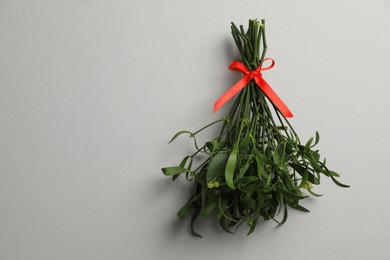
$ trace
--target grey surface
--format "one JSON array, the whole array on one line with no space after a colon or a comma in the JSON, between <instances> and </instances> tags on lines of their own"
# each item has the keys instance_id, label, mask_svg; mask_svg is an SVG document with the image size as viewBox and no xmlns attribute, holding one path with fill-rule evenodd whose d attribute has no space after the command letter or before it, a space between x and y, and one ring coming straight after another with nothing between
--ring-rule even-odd
<instances>
[{"instance_id":1,"label":"grey surface","mask_svg":"<svg viewBox=\"0 0 390 260\"><path fill-rule=\"evenodd\" d=\"M390 259L390 232L388 199L390 195L389 152L390 136L389 101L390 35L390 1L284 1L175 1L12 1L0 0L0 259L312 259ZM177 222L175 214L187 198L188 187L184 181L172 183L159 172L161 167L176 164L193 147L187 138L183 138L172 144L166 144L174 133L182 129L195 130L225 115L226 106L213 116L212 111L213 102L241 76L237 73L227 71L227 67L237 54L230 35L229 21L247 24L247 18L267 18L268 55L277 61L274 69L262 74L296 116L291 121L304 141L318 130L321 135L319 149L331 166L342 174L342 181L353 186L348 190L338 188L327 178L316 191L325 194L322 198L305 200L304 205L312 211L308 214L291 211L287 223L279 228L272 222L261 223L252 236L246 238L244 225L236 235L225 234L210 221L200 221L198 230L205 236L201 239L190 237L188 230L188 221ZM212 137L214 129L203 135L204 141Z\"/></svg>"}]
</instances>

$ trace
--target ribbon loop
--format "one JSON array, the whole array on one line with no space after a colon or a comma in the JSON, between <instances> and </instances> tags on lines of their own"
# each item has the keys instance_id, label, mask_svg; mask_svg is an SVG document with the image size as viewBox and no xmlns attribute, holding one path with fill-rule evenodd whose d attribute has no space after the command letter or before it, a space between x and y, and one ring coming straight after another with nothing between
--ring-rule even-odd
<instances>
[{"instance_id":1,"label":"ribbon loop","mask_svg":"<svg viewBox=\"0 0 390 260\"><path fill-rule=\"evenodd\" d=\"M270 66L264 68L260 68L260 70L268 70L273 68L275 64L275 61L271 58L265 58L262 63L259 67L266 61L270 60L271 61L271 65L268 65Z\"/></svg>"},{"instance_id":2,"label":"ribbon loop","mask_svg":"<svg viewBox=\"0 0 390 260\"><path fill-rule=\"evenodd\" d=\"M277 109L287 118L293 117L292 113L264 79L262 77L261 71L266 70L272 69L275 65L275 61L270 58L266 58L255 70L251 71L242 63L234 61L229 65L229 69L233 71L237 71L243 73L244 77L241 79L234 85L223 95L215 102L214 107L214 113L241 90L250 83L252 79L254 79L259 88L260 88ZM271 61L271 65L264 68L260 68L264 62L269 60Z\"/></svg>"}]
</instances>

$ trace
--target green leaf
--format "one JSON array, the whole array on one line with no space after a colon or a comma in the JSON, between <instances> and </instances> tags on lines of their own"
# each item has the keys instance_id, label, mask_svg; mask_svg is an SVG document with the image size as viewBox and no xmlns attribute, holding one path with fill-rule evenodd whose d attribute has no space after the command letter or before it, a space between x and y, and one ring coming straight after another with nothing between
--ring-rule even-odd
<instances>
[{"instance_id":1,"label":"green leaf","mask_svg":"<svg viewBox=\"0 0 390 260\"><path fill-rule=\"evenodd\" d=\"M186 168L185 167L185 165L188 159L192 157L191 156L188 156L184 157L184 158L181 162L179 166L180 167ZM192 159L191 160L192 162Z\"/></svg>"},{"instance_id":2,"label":"green leaf","mask_svg":"<svg viewBox=\"0 0 390 260\"><path fill-rule=\"evenodd\" d=\"M317 161L321 160L320 159L320 155L318 150L314 151L311 151L311 155L312 154L314 159Z\"/></svg>"},{"instance_id":3,"label":"green leaf","mask_svg":"<svg viewBox=\"0 0 390 260\"><path fill-rule=\"evenodd\" d=\"M264 197L261 192L262 191L258 191L257 194L257 199L258 203L257 205L256 212L258 212L258 214L261 210L264 204Z\"/></svg>"},{"instance_id":4,"label":"green leaf","mask_svg":"<svg viewBox=\"0 0 390 260\"><path fill-rule=\"evenodd\" d=\"M198 208L194 213L191 219L191 223L190 224L191 228L191 232L193 236L199 237L201 238L202 236L194 230L194 225L195 221L198 217L200 213L200 211Z\"/></svg>"},{"instance_id":5,"label":"green leaf","mask_svg":"<svg viewBox=\"0 0 390 260\"><path fill-rule=\"evenodd\" d=\"M284 213L282 221L279 223L279 226L284 224L286 221L288 217L288 213L287 206L285 203L284 208Z\"/></svg>"},{"instance_id":6,"label":"green leaf","mask_svg":"<svg viewBox=\"0 0 390 260\"><path fill-rule=\"evenodd\" d=\"M217 203L216 201L213 201L211 202L204 207L201 213L202 216L204 217L208 217L211 213L215 207Z\"/></svg>"},{"instance_id":7,"label":"green leaf","mask_svg":"<svg viewBox=\"0 0 390 260\"><path fill-rule=\"evenodd\" d=\"M240 217L239 202L237 201L235 201L233 205L233 210L232 214L233 218L237 219L241 218Z\"/></svg>"},{"instance_id":8,"label":"green leaf","mask_svg":"<svg viewBox=\"0 0 390 260\"><path fill-rule=\"evenodd\" d=\"M330 175L330 177L336 185L337 185L344 188L348 188L351 186L338 182L335 178L335 177L330 174L329 177Z\"/></svg>"},{"instance_id":9,"label":"green leaf","mask_svg":"<svg viewBox=\"0 0 390 260\"><path fill-rule=\"evenodd\" d=\"M237 160L238 150L236 147L230 154L226 164L225 173L225 180L228 187L232 189L236 189L235 188L233 180L236 167Z\"/></svg>"},{"instance_id":10,"label":"green leaf","mask_svg":"<svg viewBox=\"0 0 390 260\"><path fill-rule=\"evenodd\" d=\"M309 160L311 165L315 171L319 173L323 171L316 159L314 154L311 151L307 156Z\"/></svg>"},{"instance_id":11,"label":"green leaf","mask_svg":"<svg viewBox=\"0 0 390 260\"><path fill-rule=\"evenodd\" d=\"M312 195L316 197L320 197L324 195L322 194L318 194L314 192L310 189L308 189L308 192Z\"/></svg>"},{"instance_id":12,"label":"green leaf","mask_svg":"<svg viewBox=\"0 0 390 260\"><path fill-rule=\"evenodd\" d=\"M221 141L223 142L219 142L212 145L214 145L213 149L213 153L214 152L221 150L224 146L225 148L226 142L227 141Z\"/></svg>"},{"instance_id":13,"label":"green leaf","mask_svg":"<svg viewBox=\"0 0 390 260\"><path fill-rule=\"evenodd\" d=\"M223 216L219 219L219 223L221 227L225 232L233 234L235 233L230 230L229 229L226 225L225 218Z\"/></svg>"},{"instance_id":14,"label":"green leaf","mask_svg":"<svg viewBox=\"0 0 390 260\"><path fill-rule=\"evenodd\" d=\"M258 215L256 215L251 223L250 228L247 234L247 236L248 236L254 232L252 231L254 231L258 221Z\"/></svg>"},{"instance_id":15,"label":"green leaf","mask_svg":"<svg viewBox=\"0 0 390 260\"><path fill-rule=\"evenodd\" d=\"M206 203L206 199L209 193L208 194L208 190L207 183L201 183L203 184L198 186L198 187L201 186L201 212L204 208Z\"/></svg>"},{"instance_id":16,"label":"green leaf","mask_svg":"<svg viewBox=\"0 0 390 260\"><path fill-rule=\"evenodd\" d=\"M206 142L205 147L206 148L208 149L209 152L213 152L214 148L214 143L212 142ZM208 151L205 149L206 153Z\"/></svg>"},{"instance_id":17,"label":"green leaf","mask_svg":"<svg viewBox=\"0 0 390 260\"><path fill-rule=\"evenodd\" d=\"M222 201L221 203L221 198L220 196L218 203L218 207L219 205L218 210L219 208L217 215L218 219L224 218L228 220L237 222L238 221L234 219L229 217L230 216L227 216L225 212L228 207L229 206L225 205Z\"/></svg>"},{"instance_id":18,"label":"green leaf","mask_svg":"<svg viewBox=\"0 0 390 260\"><path fill-rule=\"evenodd\" d=\"M281 160L280 159L278 146L274 151L273 156L274 162L276 165L280 165L279 164Z\"/></svg>"},{"instance_id":19,"label":"green leaf","mask_svg":"<svg viewBox=\"0 0 390 260\"><path fill-rule=\"evenodd\" d=\"M288 128L285 126L276 126L275 128L280 131L283 131L281 130L286 131Z\"/></svg>"},{"instance_id":20,"label":"green leaf","mask_svg":"<svg viewBox=\"0 0 390 260\"><path fill-rule=\"evenodd\" d=\"M279 170L279 175L280 175L287 190L295 190L296 188L296 183L294 183L294 181L287 168L288 167L284 167L280 172Z\"/></svg>"},{"instance_id":21,"label":"green leaf","mask_svg":"<svg viewBox=\"0 0 390 260\"><path fill-rule=\"evenodd\" d=\"M256 203L254 199L250 197L245 201L246 206L250 209L255 209L256 205Z\"/></svg>"},{"instance_id":22,"label":"green leaf","mask_svg":"<svg viewBox=\"0 0 390 260\"><path fill-rule=\"evenodd\" d=\"M265 185L263 189L263 192L267 193L273 191L277 184L278 183L275 183L271 185ZM269 176L271 176L270 174Z\"/></svg>"},{"instance_id":23,"label":"green leaf","mask_svg":"<svg viewBox=\"0 0 390 260\"><path fill-rule=\"evenodd\" d=\"M227 151L223 151L219 152L212 157L209 165L207 169L206 178L206 185L210 182L216 180L222 172L226 163L227 158L228 154Z\"/></svg>"},{"instance_id":24,"label":"green leaf","mask_svg":"<svg viewBox=\"0 0 390 260\"><path fill-rule=\"evenodd\" d=\"M194 134L188 131L179 131L179 132L175 134L169 142L169 143L173 142L176 138L182 134L187 133L191 136L190 137Z\"/></svg>"},{"instance_id":25,"label":"green leaf","mask_svg":"<svg viewBox=\"0 0 390 260\"><path fill-rule=\"evenodd\" d=\"M188 169L187 169L183 167L177 166L173 166L175 167L166 167L161 169L164 175L169 176L170 176L186 172L188 172Z\"/></svg>"},{"instance_id":26,"label":"green leaf","mask_svg":"<svg viewBox=\"0 0 390 260\"><path fill-rule=\"evenodd\" d=\"M308 180L308 173L307 169L304 169L303 174L299 174L303 177L302 178L300 185L298 187L299 189L304 187L306 184Z\"/></svg>"},{"instance_id":27,"label":"green leaf","mask_svg":"<svg viewBox=\"0 0 390 260\"><path fill-rule=\"evenodd\" d=\"M237 183L244 185L246 185L255 181L259 180L260 179L256 176L246 176L248 177L244 177L238 180L237 179Z\"/></svg>"},{"instance_id":28,"label":"green leaf","mask_svg":"<svg viewBox=\"0 0 390 260\"><path fill-rule=\"evenodd\" d=\"M240 150L244 150L247 149L250 143L250 132L248 131L246 135L242 141L240 142L239 147Z\"/></svg>"},{"instance_id":29,"label":"green leaf","mask_svg":"<svg viewBox=\"0 0 390 260\"><path fill-rule=\"evenodd\" d=\"M308 141L305 146L309 148L311 144L313 141L313 137L311 137Z\"/></svg>"},{"instance_id":30,"label":"green leaf","mask_svg":"<svg viewBox=\"0 0 390 260\"><path fill-rule=\"evenodd\" d=\"M253 151L256 156L256 158L258 158L263 162L266 164L271 165L275 165L274 161L271 160L265 155L259 151L257 150L255 150Z\"/></svg>"},{"instance_id":31,"label":"green leaf","mask_svg":"<svg viewBox=\"0 0 390 260\"><path fill-rule=\"evenodd\" d=\"M319 184L319 180L305 168L299 164L295 163L290 163L289 165L299 174L303 177L304 177L307 172L308 176L309 177L307 177L310 182L314 184Z\"/></svg>"},{"instance_id":32,"label":"green leaf","mask_svg":"<svg viewBox=\"0 0 390 260\"><path fill-rule=\"evenodd\" d=\"M257 182L254 182L245 186L244 187L243 189L248 192L252 192L261 190L261 182L259 181L255 181Z\"/></svg>"},{"instance_id":33,"label":"green leaf","mask_svg":"<svg viewBox=\"0 0 390 260\"><path fill-rule=\"evenodd\" d=\"M272 190L276 184L275 182L272 186L271 184L272 176L272 174L269 174L267 177L266 183L264 185L264 192L268 192Z\"/></svg>"},{"instance_id":34,"label":"green leaf","mask_svg":"<svg viewBox=\"0 0 390 260\"><path fill-rule=\"evenodd\" d=\"M307 197L299 195L288 191L284 189L279 186L277 186L277 190L281 192L284 196L285 197L290 199L295 200L305 199Z\"/></svg>"},{"instance_id":35,"label":"green leaf","mask_svg":"<svg viewBox=\"0 0 390 260\"><path fill-rule=\"evenodd\" d=\"M318 144L320 140L320 136L318 132L319 131L316 131L315 140L315 142L313 146L317 145Z\"/></svg>"},{"instance_id":36,"label":"green leaf","mask_svg":"<svg viewBox=\"0 0 390 260\"><path fill-rule=\"evenodd\" d=\"M309 210L300 205L293 205L295 206L290 205L290 207L303 212L311 212Z\"/></svg>"},{"instance_id":37,"label":"green leaf","mask_svg":"<svg viewBox=\"0 0 390 260\"><path fill-rule=\"evenodd\" d=\"M333 171L329 171L329 174L333 176L334 177L340 177L340 176L337 172Z\"/></svg>"},{"instance_id":38,"label":"green leaf","mask_svg":"<svg viewBox=\"0 0 390 260\"><path fill-rule=\"evenodd\" d=\"M240 167L239 169L239 173L237 179L241 179L245 174L251 165L252 161L252 159L248 159L244 167Z\"/></svg>"},{"instance_id":39,"label":"green leaf","mask_svg":"<svg viewBox=\"0 0 390 260\"><path fill-rule=\"evenodd\" d=\"M185 205L177 212L177 216L181 219L184 219L191 211L192 213L193 207L194 209L193 204L201 195L199 194L197 195L195 197L195 195L191 197Z\"/></svg>"},{"instance_id":40,"label":"green leaf","mask_svg":"<svg viewBox=\"0 0 390 260\"><path fill-rule=\"evenodd\" d=\"M180 219L184 219L187 215L193 211L192 203L190 202L189 202L183 206L177 213L177 215Z\"/></svg>"},{"instance_id":41,"label":"green leaf","mask_svg":"<svg viewBox=\"0 0 390 260\"><path fill-rule=\"evenodd\" d=\"M257 157L256 157L257 169L258 176L261 180L262 179L267 177L267 175L265 171L263 162Z\"/></svg>"}]
</instances>

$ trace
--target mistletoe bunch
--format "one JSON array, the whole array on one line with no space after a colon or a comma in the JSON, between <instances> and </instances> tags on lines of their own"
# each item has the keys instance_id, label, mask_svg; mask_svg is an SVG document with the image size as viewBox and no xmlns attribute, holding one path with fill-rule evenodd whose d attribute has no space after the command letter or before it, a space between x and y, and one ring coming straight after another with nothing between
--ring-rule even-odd
<instances>
[{"instance_id":1,"label":"mistletoe bunch","mask_svg":"<svg viewBox=\"0 0 390 260\"><path fill-rule=\"evenodd\" d=\"M200 236L194 229L194 222L199 216L208 217L214 213L222 229L227 232L232 233L232 228L238 228L242 223L246 223L249 227L248 235L254 231L259 218L266 220L273 220L281 225L287 220L288 212L288 207L305 212L310 211L299 204L301 200L307 198L309 194L316 196L321 196L313 191L313 185L320 185L320 176L330 177L339 187L350 187L337 181L338 173L327 168L326 162L314 147L318 144L320 137L318 132L305 143L301 143L300 139L286 118L272 102L267 102L268 96L257 86L255 81L251 80L239 93L227 116L208 125L195 132L181 131L174 135L171 142L181 135L186 134L194 140L195 152L191 155L185 156L178 166L162 168L162 172L168 176L172 176L174 180L183 173L192 184L190 198L177 214L180 220L191 214L191 230L194 235ZM237 46L243 62L249 70L253 71L262 66L267 49L264 21L249 20L249 26L246 32L242 25L238 28L233 22L231 26L233 38ZM222 124L219 135L202 146L198 145L196 137L205 129L218 123ZM199 165L193 167L194 158L205 158ZM279 222L275 217L283 210L283 217Z\"/></svg>"}]
</instances>

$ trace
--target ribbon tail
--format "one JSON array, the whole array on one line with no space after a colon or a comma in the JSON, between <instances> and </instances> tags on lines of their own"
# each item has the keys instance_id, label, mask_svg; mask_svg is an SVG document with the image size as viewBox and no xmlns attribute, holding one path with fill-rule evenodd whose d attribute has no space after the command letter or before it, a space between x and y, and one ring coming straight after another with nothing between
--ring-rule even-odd
<instances>
[{"instance_id":1,"label":"ribbon tail","mask_svg":"<svg viewBox=\"0 0 390 260\"><path fill-rule=\"evenodd\" d=\"M213 111L214 113L227 102L242 89L251 81L251 77L248 75L246 76L245 76L234 85L224 94L214 103L214 107Z\"/></svg>"},{"instance_id":2,"label":"ribbon tail","mask_svg":"<svg viewBox=\"0 0 390 260\"><path fill-rule=\"evenodd\" d=\"M283 115L284 117L289 118L293 117L292 113L289 109L264 79L260 76L255 76L254 78L256 82L259 87L265 94L268 98L277 108Z\"/></svg>"}]
</instances>

